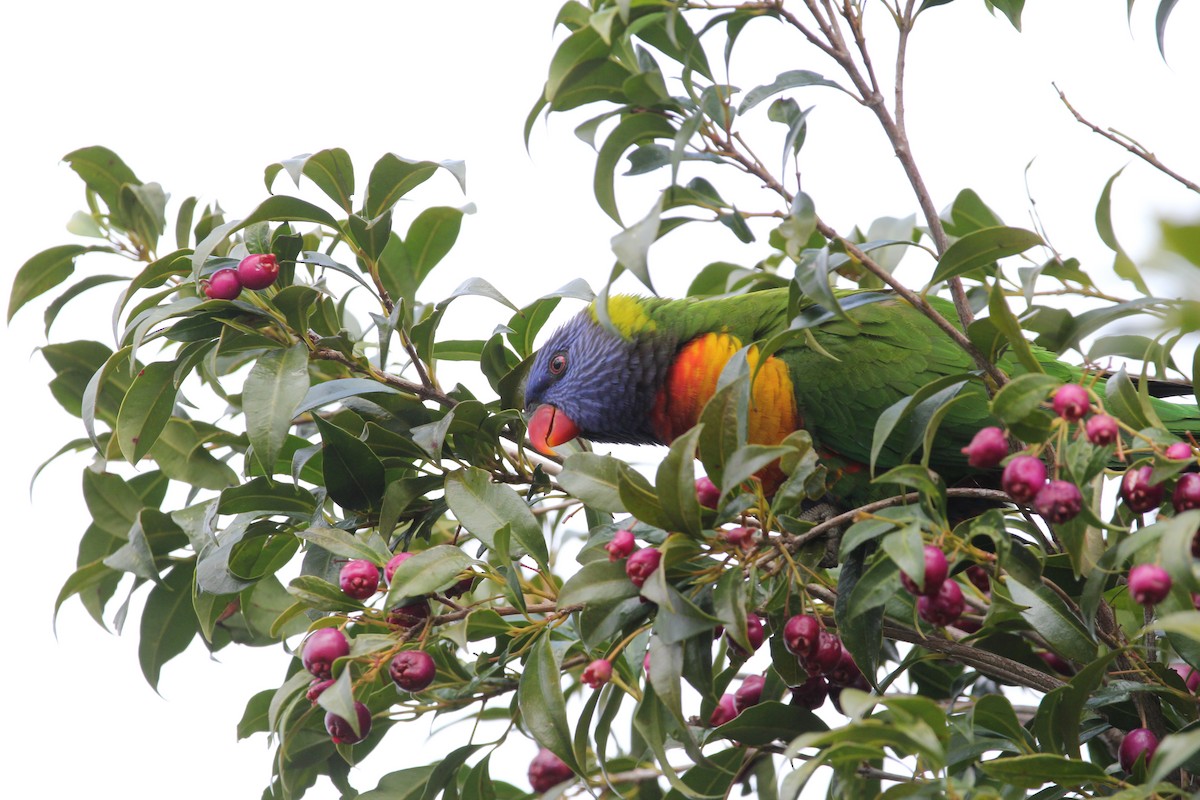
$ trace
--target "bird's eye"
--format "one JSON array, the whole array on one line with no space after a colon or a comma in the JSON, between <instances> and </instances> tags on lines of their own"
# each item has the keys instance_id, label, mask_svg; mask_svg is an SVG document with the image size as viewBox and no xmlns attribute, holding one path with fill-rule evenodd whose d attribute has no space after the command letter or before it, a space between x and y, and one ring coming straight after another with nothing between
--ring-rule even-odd
<instances>
[{"instance_id":1,"label":"bird's eye","mask_svg":"<svg viewBox=\"0 0 1200 800\"><path fill-rule=\"evenodd\" d=\"M566 354L561 352L555 354L551 359L548 366L550 373L557 376L562 374L566 371L567 365L567 359Z\"/></svg>"}]
</instances>

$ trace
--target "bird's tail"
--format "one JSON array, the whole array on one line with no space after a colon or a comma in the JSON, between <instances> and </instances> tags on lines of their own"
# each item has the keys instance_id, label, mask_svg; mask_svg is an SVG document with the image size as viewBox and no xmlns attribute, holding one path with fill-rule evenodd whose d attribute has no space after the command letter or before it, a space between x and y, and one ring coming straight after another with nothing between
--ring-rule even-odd
<instances>
[{"instance_id":1,"label":"bird's tail","mask_svg":"<svg viewBox=\"0 0 1200 800\"><path fill-rule=\"evenodd\" d=\"M1172 433L1186 438L1187 434L1192 434L1200 440L1200 407L1194 404L1172 402L1152 397L1150 401L1151 407L1168 430Z\"/></svg>"}]
</instances>

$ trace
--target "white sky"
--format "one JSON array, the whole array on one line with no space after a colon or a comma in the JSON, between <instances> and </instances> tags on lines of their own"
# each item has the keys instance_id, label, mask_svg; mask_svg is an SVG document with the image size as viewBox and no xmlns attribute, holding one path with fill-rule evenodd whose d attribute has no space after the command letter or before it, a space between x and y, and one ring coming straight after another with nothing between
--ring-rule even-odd
<instances>
[{"instance_id":1,"label":"white sky","mask_svg":"<svg viewBox=\"0 0 1200 800\"><path fill-rule=\"evenodd\" d=\"M243 216L265 196L261 171L272 161L337 145L356 159L361 183L374 160L386 150L408 157L466 159L469 191L464 201L444 176L434 202L476 202L456 249L427 284L423 299L438 299L468 276L484 275L521 305L580 276L599 286L613 261L607 242L617 230L591 200L592 155L561 118L536 126L530 156L521 141L522 122L544 79L553 46L550 24L560 2L495 3L133 2L8 4L0 14L0 94L7 159L0 210L7 237L0 302L6 309L8 282L25 258L69 239L62 225L83 203L82 185L59 158L77 147L101 143L117 151L144 181L159 180L177 200L192 194L219 199L231 218ZM249 696L280 681L287 664L282 650L228 647L214 663L199 645L166 666L158 697L144 682L137 665L135 629L115 638L93 624L76 601L67 602L53 636L50 613L60 586L71 571L85 516L79 494L81 459L63 459L45 472L29 498L29 475L81 427L51 400L41 357L43 300L24 309L4 334L13 369L3 399L9 449L5 491L7 568L0 592L11 630L1 670L10 743L0 790L6 796L120 792L133 798L169 791L174 798L257 797L271 772L263 736L236 745L234 727ZM979 0L960 0L926 14L911 45L909 118L914 150L939 207L969 185L1013 225L1029 225L1023 170L1032 159L1029 183L1054 244L1098 273L1111 261L1091 223L1096 201L1108 176L1129 162L1115 195L1119 237L1134 255L1150 247L1155 215L1200 217L1200 199L1075 123L1054 96L1051 80L1093 121L1133 134L1182 174L1200 176L1197 33L1200 17L1194 5L1181 4L1168 31L1166 66L1153 43L1153 0L1139 1L1130 34L1121 0L1030 3L1023 36L985 13ZM817 104L801 159L806 187L824 218L840 230L916 210L873 118L825 90L796 95L802 105ZM652 251L651 262L660 291L677 294L700 266L720 258L751 264L766 251L739 246L722 228L691 226ZM733 80L745 89L800 66L834 75L831 67L800 46L774 46L766 39L742 51ZM68 305L54 338L109 338L108 308L87 302ZM481 299L465 299L447 319L478 336L506 318ZM397 730L354 779L362 790L406 761ZM626 221L642 216L664 178L658 173L619 186ZM513 758L507 778L521 783L525 763ZM321 783L309 797L333 797L332 787Z\"/></svg>"}]
</instances>

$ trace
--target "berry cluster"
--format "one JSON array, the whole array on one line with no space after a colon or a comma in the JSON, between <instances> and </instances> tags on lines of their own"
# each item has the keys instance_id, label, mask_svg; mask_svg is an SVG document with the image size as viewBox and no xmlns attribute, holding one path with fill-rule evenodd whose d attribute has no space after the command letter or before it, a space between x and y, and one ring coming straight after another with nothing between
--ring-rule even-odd
<instances>
[{"instance_id":1,"label":"berry cluster","mask_svg":"<svg viewBox=\"0 0 1200 800\"><path fill-rule=\"evenodd\" d=\"M264 289L275 283L279 274L279 265L275 254L251 254L242 259L236 268L224 268L217 270L201 281L201 287L206 297L219 300L234 300L240 295L243 288L254 290Z\"/></svg>"}]
</instances>

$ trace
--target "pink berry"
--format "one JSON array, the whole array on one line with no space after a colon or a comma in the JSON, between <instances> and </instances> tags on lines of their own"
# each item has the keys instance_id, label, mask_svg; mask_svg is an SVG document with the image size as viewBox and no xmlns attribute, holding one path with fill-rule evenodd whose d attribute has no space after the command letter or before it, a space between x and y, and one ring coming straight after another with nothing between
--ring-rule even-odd
<instances>
[{"instance_id":1,"label":"pink berry","mask_svg":"<svg viewBox=\"0 0 1200 800\"><path fill-rule=\"evenodd\" d=\"M940 587L948 575L948 563L945 555L941 549L933 545L924 545L924 567L925 573L923 585L919 587L907 574L901 572L901 580L906 590L915 595L936 595Z\"/></svg>"},{"instance_id":2,"label":"pink berry","mask_svg":"<svg viewBox=\"0 0 1200 800\"><path fill-rule=\"evenodd\" d=\"M648 577L657 569L661 560L661 554L655 547L649 547L638 550L630 555L626 563L626 572L632 583L639 588L643 586Z\"/></svg>"},{"instance_id":3,"label":"pink berry","mask_svg":"<svg viewBox=\"0 0 1200 800\"><path fill-rule=\"evenodd\" d=\"M1127 733L1121 742L1118 753L1121 766L1126 772L1131 771L1141 757L1146 764L1151 760L1159 744L1158 740L1153 732L1145 728L1137 728Z\"/></svg>"},{"instance_id":4,"label":"pink berry","mask_svg":"<svg viewBox=\"0 0 1200 800\"><path fill-rule=\"evenodd\" d=\"M1117 441L1119 434L1119 425L1114 418L1105 414L1097 414L1086 421L1085 426L1085 432L1088 439L1092 444L1099 446L1106 446Z\"/></svg>"},{"instance_id":5,"label":"pink berry","mask_svg":"<svg viewBox=\"0 0 1200 800\"><path fill-rule=\"evenodd\" d=\"M1065 523L1078 515L1082 507L1083 498L1079 488L1071 482L1063 480L1052 480L1040 489L1034 499L1033 504L1034 510L1048 522L1055 524Z\"/></svg>"},{"instance_id":6,"label":"pink berry","mask_svg":"<svg viewBox=\"0 0 1200 800\"><path fill-rule=\"evenodd\" d=\"M1195 693L1200 686L1200 671L1185 663L1176 663L1171 665L1171 669L1173 670L1183 679L1186 686L1189 691Z\"/></svg>"},{"instance_id":7,"label":"pink berry","mask_svg":"<svg viewBox=\"0 0 1200 800\"><path fill-rule=\"evenodd\" d=\"M384 576L387 582L390 584L397 569L403 562L413 557L414 553L404 552L400 552L392 556L385 566L384 571Z\"/></svg>"},{"instance_id":8,"label":"pink berry","mask_svg":"<svg viewBox=\"0 0 1200 800\"><path fill-rule=\"evenodd\" d=\"M589 663L583 671L581 678L582 682L594 690L609 682L612 676L612 665L610 661L606 659L596 659Z\"/></svg>"},{"instance_id":9,"label":"pink berry","mask_svg":"<svg viewBox=\"0 0 1200 800\"><path fill-rule=\"evenodd\" d=\"M226 300L235 300L240 294L242 287L237 271L231 268L225 268L216 271L200 284L206 296L211 299Z\"/></svg>"},{"instance_id":10,"label":"pink berry","mask_svg":"<svg viewBox=\"0 0 1200 800\"><path fill-rule=\"evenodd\" d=\"M316 704L320 695L328 688L334 684L335 680L331 678L325 679L319 678L315 678L310 683L306 693L306 697L311 703Z\"/></svg>"},{"instance_id":11,"label":"pink berry","mask_svg":"<svg viewBox=\"0 0 1200 800\"><path fill-rule=\"evenodd\" d=\"M791 688L792 705L814 710L824 704L828 694L828 684L822 676L812 676L799 686Z\"/></svg>"},{"instance_id":12,"label":"pink berry","mask_svg":"<svg viewBox=\"0 0 1200 800\"><path fill-rule=\"evenodd\" d=\"M1087 414L1090 404L1090 398L1087 390L1079 384L1066 384L1058 388L1053 397L1052 403L1055 413L1070 423L1081 419Z\"/></svg>"},{"instance_id":13,"label":"pink berry","mask_svg":"<svg viewBox=\"0 0 1200 800\"><path fill-rule=\"evenodd\" d=\"M609 555L609 561L612 562L628 557L635 549L635 538L631 531L627 530L618 530L613 536L612 540L604 546Z\"/></svg>"},{"instance_id":14,"label":"pink berry","mask_svg":"<svg viewBox=\"0 0 1200 800\"><path fill-rule=\"evenodd\" d=\"M1180 476L1172 495L1172 504L1175 510L1180 513L1189 510L1200 508L1200 473L1187 472Z\"/></svg>"},{"instance_id":15,"label":"pink berry","mask_svg":"<svg viewBox=\"0 0 1200 800\"><path fill-rule=\"evenodd\" d=\"M1153 606L1163 601L1169 593L1172 583L1170 576L1163 567L1153 564L1139 564L1130 569L1127 579L1130 594L1137 603L1144 606Z\"/></svg>"},{"instance_id":16,"label":"pink berry","mask_svg":"<svg viewBox=\"0 0 1200 800\"><path fill-rule=\"evenodd\" d=\"M731 721L736 717L738 713L735 707L735 700L734 695L730 693L726 693L720 698L716 707L710 717L709 721L710 727L718 727Z\"/></svg>"},{"instance_id":17,"label":"pink berry","mask_svg":"<svg viewBox=\"0 0 1200 800\"><path fill-rule=\"evenodd\" d=\"M921 596L918 601L918 613L921 618L933 625L943 627L953 624L962 614L965 609L965 602L961 589L954 580L946 580L941 586L936 596Z\"/></svg>"},{"instance_id":18,"label":"pink berry","mask_svg":"<svg viewBox=\"0 0 1200 800\"><path fill-rule=\"evenodd\" d=\"M967 447L962 448L961 452L967 456L969 465L976 468L987 469L997 466L1009 452L1009 446L1006 436L1000 428L992 426L980 429L976 433Z\"/></svg>"},{"instance_id":19,"label":"pink berry","mask_svg":"<svg viewBox=\"0 0 1200 800\"><path fill-rule=\"evenodd\" d=\"M336 659L347 656L350 651L349 643L341 630L331 627L320 629L309 635L302 645L301 652L302 663L307 670L318 678L327 679L332 677L332 665Z\"/></svg>"},{"instance_id":20,"label":"pink berry","mask_svg":"<svg viewBox=\"0 0 1200 800\"><path fill-rule=\"evenodd\" d=\"M421 650L405 650L394 656L389 666L390 677L399 689L409 692L416 692L424 690L433 682L436 674L436 664L429 654Z\"/></svg>"},{"instance_id":21,"label":"pink berry","mask_svg":"<svg viewBox=\"0 0 1200 800\"><path fill-rule=\"evenodd\" d=\"M365 559L357 559L349 562L342 568L339 574L339 584L342 590L347 596L360 601L370 598L378 590L379 582L379 568L372 562Z\"/></svg>"},{"instance_id":22,"label":"pink berry","mask_svg":"<svg viewBox=\"0 0 1200 800\"><path fill-rule=\"evenodd\" d=\"M725 542L733 546L748 550L753 548L755 539L757 534L757 530L753 528L743 526L739 526L723 531L723 537Z\"/></svg>"},{"instance_id":23,"label":"pink berry","mask_svg":"<svg viewBox=\"0 0 1200 800\"><path fill-rule=\"evenodd\" d=\"M1193 453L1191 445L1185 442L1176 442L1167 447L1165 454L1166 458L1173 460L1189 460L1193 458Z\"/></svg>"},{"instance_id":24,"label":"pink berry","mask_svg":"<svg viewBox=\"0 0 1200 800\"><path fill-rule=\"evenodd\" d=\"M746 677L734 695L733 703L735 712L739 714L748 708L761 702L763 690L765 683L765 677L758 675L751 675Z\"/></svg>"},{"instance_id":25,"label":"pink berry","mask_svg":"<svg viewBox=\"0 0 1200 800\"><path fill-rule=\"evenodd\" d=\"M821 627L817 619L811 615L804 614L792 616L785 622L783 630L784 643L787 650L798 657L809 659L815 657L819 638L821 632Z\"/></svg>"},{"instance_id":26,"label":"pink berry","mask_svg":"<svg viewBox=\"0 0 1200 800\"><path fill-rule=\"evenodd\" d=\"M1150 484L1152 469L1149 465L1136 468L1131 468L1127 470L1121 482L1120 494L1128 507L1136 513L1142 513L1156 508L1161 505L1164 491L1162 483Z\"/></svg>"},{"instance_id":27,"label":"pink berry","mask_svg":"<svg viewBox=\"0 0 1200 800\"><path fill-rule=\"evenodd\" d=\"M363 703L355 701L354 708L356 713L359 731L357 735L348 721L332 712L327 712L325 718L325 727L335 744L354 744L366 738L372 728L372 716L369 710Z\"/></svg>"},{"instance_id":28,"label":"pink berry","mask_svg":"<svg viewBox=\"0 0 1200 800\"><path fill-rule=\"evenodd\" d=\"M560 758L547 748L541 748L529 765L527 776L531 786L535 792L543 793L560 784L572 779L574 773Z\"/></svg>"},{"instance_id":29,"label":"pink berry","mask_svg":"<svg viewBox=\"0 0 1200 800\"><path fill-rule=\"evenodd\" d=\"M1002 487L1017 503L1029 503L1046 482L1046 468L1044 463L1036 457L1024 455L1013 458L1006 466L1002 474Z\"/></svg>"},{"instance_id":30,"label":"pink berry","mask_svg":"<svg viewBox=\"0 0 1200 800\"><path fill-rule=\"evenodd\" d=\"M761 619L755 614L749 614L747 617L747 636L753 650L756 652L763 643L765 638L765 634ZM736 656L743 659L749 658L751 654L744 651L745 650L726 634L731 649Z\"/></svg>"},{"instance_id":31,"label":"pink berry","mask_svg":"<svg viewBox=\"0 0 1200 800\"><path fill-rule=\"evenodd\" d=\"M695 488L700 505L707 508L714 509L718 506L720 498L720 490L716 486L711 479L706 476L700 478L695 481Z\"/></svg>"},{"instance_id":32,"label":"pink berry","mask_svg":"<svg viewBox=\"0 0 1200 800\"><path fill-rule=\"evenodd\" d=\"M403 606L397 606L388 611L387 622L392 626L404 628L413 628L423 623L430 616L430 608L428 600L422 599Z\"/></svg>"},{"instance_id":33,"label":"pink berry","mask_svg":"<svg viewBox=\"0 0 1200 800\"><path fill-rule=\"evenodd\" d=\"M279 265L275 254L252 254L242 259L237 268L237 274L243 286L253 290L263 289L273 284L279 275Z\"/></svg>"},{"instance_id":34,"label":"pink berry","mask_svg":"<svg viewBox=\"0 0 1200 800\"><path fill-rule=\"evenodd\" d=\"M821 631L818 637L816 652L812 658L801 663L809 674L827 674L834 670L841 661L844 648L839 637L828 631Z\"/></svg>"}]
</instances>

